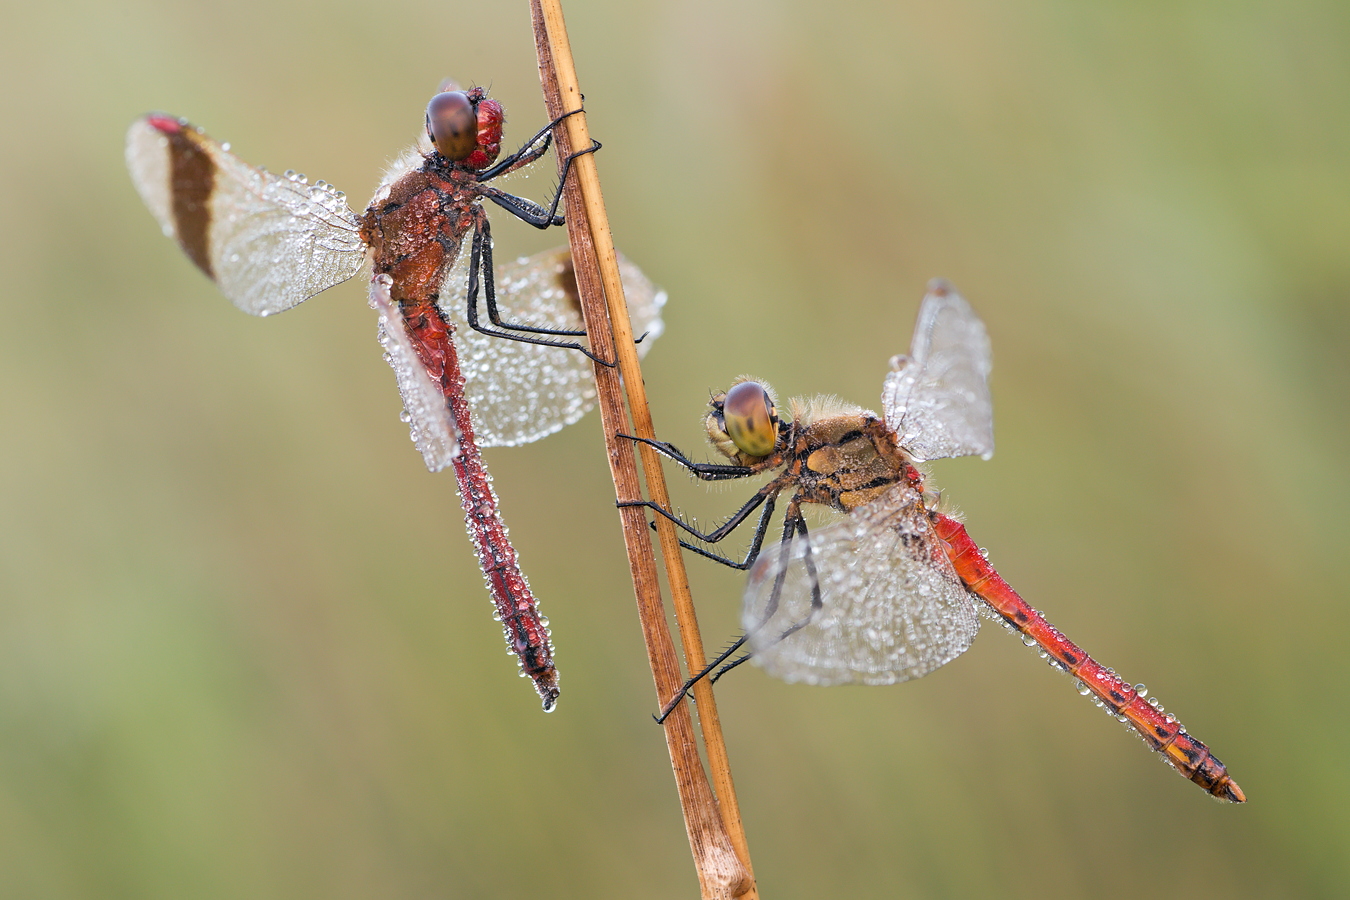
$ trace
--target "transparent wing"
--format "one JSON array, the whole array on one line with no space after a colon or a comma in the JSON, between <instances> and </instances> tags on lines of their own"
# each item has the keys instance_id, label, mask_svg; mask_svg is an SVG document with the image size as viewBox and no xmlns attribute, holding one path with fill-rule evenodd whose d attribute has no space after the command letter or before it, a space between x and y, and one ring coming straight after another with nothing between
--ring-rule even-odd
<instances>
[{"instance_id":1,"label":"transparent wing","mask_svg":"<svg viewBox=\"0 0 1350 900\"><path fill-rule=\"evenodd\" d=\"M430 471L437 472L449 465L460 453L459 442L460 434L441 389L431 379L407 336L397 304L391 297L392 279L387 275L378 275L371 281L370 306L379 312L378 339L385 352L384 358L394 370L404 407L403 418L409 425L412 438Z\"/></svg>"},{"instance_id":2,"label":"transparent wing","mask_svg":"<svg viewBox=\"0 0 1350 900\"><path fill-rule=\"evenodd\" d=\"M865 507L790 544L785 557L780 546L766 548L753 568L744 596L743 621L755 662L775 676L788 681L827 685L849 683L880 685L921 677L967 650L979 629L975 603L950 564L924 510L920 493L903 483ZM820 606L813 608L813 588L819 586Z\"/></svg>"},{"instance_id":3,"label":"transparent wing","mask_svg":"<svg viewBox=\"0 0 1350 900\"><path fill-rule=\"evenodd\" d=\"M888 427L898 433L900 446L921 460L972 455L990 458L994 451L992 409L987 379L991 368L990 344L984 325L966 301L946 282L936 278L930 284L918 316L909 356L895 356L883 387L882 406Z\"/></svg>"},{"instance_id":4,"label":"transparent wing","mask_svg":"<svg viewBox=\"0 0 1350 900\"><path fill-rule=\"evenodd\" d=\"M574 422L594 405L595 395L591 361L575 350L537 345L485 335L470 328L466 320L469 246L467 237L442 289L440 305L448 320L456 324L455 340L465 381L464 392L472 410L476 436L480 446L509 446L534 441ZM569 330L583 329L570 256L566 249L557 249L497 266L495 277L497 305L507 322ZM635 335L648 334L637 348L643 356L664 327L659 313L667 297L632 263L619 254L620 272ZM486 313L480 311L480 322L486 324Z\"/></svg>"},{"instance_id":5,"label":"transparent wing","mask_svg":"<svg viewBox=\"0 0 1350 900\"><path fill-rule=\"evenodd\" d=\"M160 225L236 306L249 313L264 316L290 308L325 289L354 276L365 260L366 246L359 236L359 223L342 194L323 182L309 184L300 176L279 176L248 165L201 131L183 121L152 114L134 122L127 135L126 159L136 188Z\"/></svg>"}]
</instances>

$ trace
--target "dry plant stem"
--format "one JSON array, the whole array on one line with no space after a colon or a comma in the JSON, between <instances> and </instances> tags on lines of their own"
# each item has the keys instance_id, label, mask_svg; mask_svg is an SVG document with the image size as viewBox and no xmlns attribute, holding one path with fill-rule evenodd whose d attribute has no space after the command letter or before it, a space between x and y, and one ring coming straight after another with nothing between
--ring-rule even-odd
<instances>
[{"instance_id":1,"label":"dry plant stem","mask_svg":"<svg viewBox=\"0 0 1350 900\"><path fill-rule=\"evenodd\" d=\"M618 359L618 371L597 365L595 371L608 458L619 498L641 497L631 445L613 437L626 426L621 388L626 387L636 435L653 437L653 429L592 154L576 158L564 195L569 234L586 325L593 352L605 359ZM688 707L682 705L666 721L665 732L703 897L757 897L712 691L705 681L695 690L703 733L721 804L713 796L699 758ZM660 705L665 703L683 683L674 647L667 629L646 517L641 507L620 510L643 631ZM530 0L546 103L551 119L582 105L558 0ZM704 659L677 539L671 523L658 519L659 533L684 645L690 658ZM570 116L554 134L558 159L565 159L574 147L590 146L584 114ZM644 467L651 497L658 503L669 503L659 462L654 452L644 447Z\"/></svg>"}]
</instances>

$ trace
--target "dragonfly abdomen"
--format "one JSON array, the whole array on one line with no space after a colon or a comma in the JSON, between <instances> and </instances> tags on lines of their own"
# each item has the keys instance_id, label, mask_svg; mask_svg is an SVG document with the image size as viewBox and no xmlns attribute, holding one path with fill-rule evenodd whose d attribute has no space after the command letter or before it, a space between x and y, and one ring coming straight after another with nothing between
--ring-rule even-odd
<instances>
[{"instance_id":1,"label":"dragonfly abdomen","mask_svg":"<svg viewBox=\"0 0 1350 900\"><path fill-rule=\"evenodd\" d=\"M1078 679L1080 693L1095 695L1097 702L1123 723L1128 725L1154 750L1183 775L1220 800L1245 802L1245 795L1204 743L1186 733L1175 717L1162 711L1155 699L1148 699L1142 685L1132 687L1112 670L1102 666L1064 636L1000 577L972 540L961 523L940 513L932 512L935 531L946 543L948 558L968 589L985 601L1004 621L1042 649L1053 665Z\"/></svg>"},{"instance_id":2,"label":"dragonfly abdomen","mask_svg":"<svg viewBox=\"0 0 1350 900\"><path fill-rule=\"evenodd\" d=\"M460 432L459 453L452 462L466 515L466 523L510 651L518 655L522 673L531 678L547 712L553 710L560 692L549 630L520 567L499 510L497 499L474 436L470 411L462 390L464 383L452 337L452 329L433 303L408 303L400 306L406 330L426 371L440 387Z\"/></svg>"}]
</instances>

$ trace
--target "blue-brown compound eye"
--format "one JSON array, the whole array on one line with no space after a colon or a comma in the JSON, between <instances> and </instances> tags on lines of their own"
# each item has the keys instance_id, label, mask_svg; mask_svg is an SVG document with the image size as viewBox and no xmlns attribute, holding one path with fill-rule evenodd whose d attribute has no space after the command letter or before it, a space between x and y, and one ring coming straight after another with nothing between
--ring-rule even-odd
<instances>
[{"instance_id":1,"label":"blue-brown compound eye","mask_svg":"<svg viewBox=\"0 0 1350 900\"><path fill-rule=\"evenodd\" d=\"M737 384L726 392L722 410L725 431L737 448L745 454L756 457L768 456L776 447L778 418L772 397L760 383L753 381L745 381Z\"/></svg>"},{"instance_id":2,"label":"blue-brown compound eye","mask_svg":"<svg viewBox=\"0 0 1350 900\"><path fill-rule=\"evenodd\" d=\"M464 91L447 91L438 94L428 103L426 125L429 138L441 155L452 161L462 161L472 154L478 143L478 119L474 104Z\"/></svg>"}]
</instances>

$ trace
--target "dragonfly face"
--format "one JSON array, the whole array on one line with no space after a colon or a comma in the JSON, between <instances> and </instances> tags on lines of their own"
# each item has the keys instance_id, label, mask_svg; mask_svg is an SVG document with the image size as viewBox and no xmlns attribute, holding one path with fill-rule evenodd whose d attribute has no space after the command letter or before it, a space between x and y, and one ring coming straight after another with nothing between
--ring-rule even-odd
<instances>
[{"instance_id":1,"label":"dragonfly face","mask_svg":"<svg viewBox=\"0 0 1350 900\"><path fill-rule=\"evenodd\" d=\"M428 138L437 151L449 161L462 164L471 170L480 171L495 162L500 152L504 114L499 102L487 98L482 88L473 88L468 91L448 90L437 94L428 104L426 116L426 127Z\"/></svg>"},{"instance_id":2,"label":"dragonfly face","mask_svg":"<svg viewBox=\"0 0 1350 900\"><path fill-rule=\"evenodd\" d=\"M705 424L711 446L733 462L762 472L784 467L781 483L794 486L793 502L824 505L846 513L879 497L892 485L909 477L909 457L899 448L894 435L875 414L827 396L808 401L794 398L790 403L793 416L791 423L780 420L771 387L763 382L743 378L712 398Z\"/></svg>"},{"instance_id":3,"label":"dragonfly face","mask_svg":"<svg viewBox=\"0 0 1350 900\"><path fill-rule=\"evenodd\" d=\"M738 464L753 465L773 453L786 439L786 434L780 434L781 425L771 389L760 382L742 377L727 390L711 397L709 412L705 420L705 428L710 443L720 453Z\"/></svg>"}]
</instances>

